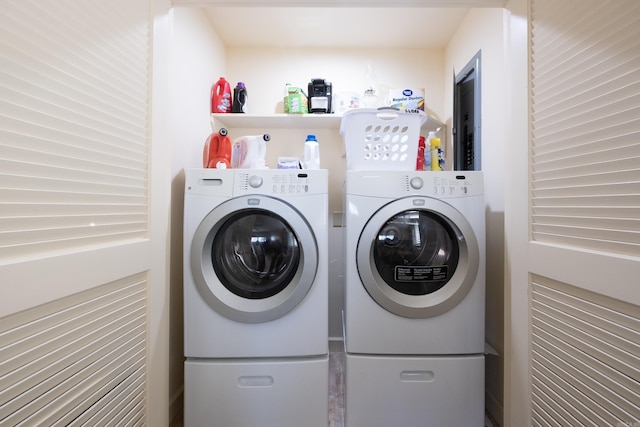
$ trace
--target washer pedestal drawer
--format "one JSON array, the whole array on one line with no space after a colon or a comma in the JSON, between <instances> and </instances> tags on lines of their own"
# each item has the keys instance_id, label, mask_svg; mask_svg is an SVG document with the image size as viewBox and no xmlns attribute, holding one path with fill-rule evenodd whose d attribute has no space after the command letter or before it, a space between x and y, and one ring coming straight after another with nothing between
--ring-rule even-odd
<instances>
[{"instance_id":1,"label":"washer pedestal drawer","mask_svg":"<svg viewBox=\"0 0 640 427\"><path fill-rule=\"evenodd\" d=\"M248 359L188 359L185 363L185 406L184 411L185 427L326 427L328 423L328 355L315 358Z\"/></svg>"}]
</instances>

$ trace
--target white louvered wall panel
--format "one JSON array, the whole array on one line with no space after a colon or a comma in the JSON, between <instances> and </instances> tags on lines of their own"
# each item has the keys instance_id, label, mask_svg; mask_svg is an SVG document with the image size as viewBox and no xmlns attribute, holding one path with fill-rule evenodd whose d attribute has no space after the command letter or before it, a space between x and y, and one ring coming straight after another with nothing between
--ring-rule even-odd
<instances>
[{"instance_id":1,"label":"white louvered wall panel","mask_svg":"<svg viewBox=\"0 0 640 427\"><path fill-rule=\"evenodd\" d=\"M640 314L636 306L540 277L534 277L532 289L532 359L533 421L535 426L567 426L571 425L598 426L627 426L640 421Z\"/></svg>"},{"instance_id":2,"label":"white louvered wall panel","mask_svg":"<svg viewBox=\"0 0 640 427\"><path fill-rule=\"evenodd\" d=\"M532 234L535 241L626 255L640 256L640 43L640 3L636 0L596 0L581 1L532 0L532 180Z\"/></svg>"},{"instance_id":3,"label":"white louvered wall panel","mask_svg":"<svg viewBox=\"0 0 640 427\"><path fill-rule=\"evenodd\" d=\"M631 426L640 423L640 311L637 305L607 295L620 295L638 288L638 276L609 270L606 260L625 260L626 271L633 271L629 265L640 259L640 70L640 2L633 0L531 0L531 176L531 237L535 246L530 255L530 266L538 267L531 276L531 354L532 426ZM550 259L549 255L560 250L568 257L566 264L560 259ZM603 283L595 283L586 276L597 271ZM593 260L595 265L581 265L575 260ZM563 283L557 278L564 278L571 284ZM540 269L543 258L546 268ZM609 276L613 283L604 283Z\"/></svg>"},{"instance_id":4,"label":"white louvered wall panel","mask_svg":"<svg viewBox=\"0 0 640 427\"><path fill-rule=\"evenodd\" d=\"M143 273L26 311L1 319L0 335L0 425L15 426L49 425L53 426L80 425L144 425L145 412L146 326L147 281Z\"/></svg>"},{"instance_id":5,"label":"white louvered wall panel","mask_svg":"<svg viewBox=\"0 0 640 427\"><path fill-rule=\"evenodd\" d=\"M147 233L148 197L147 167L149 130L150 22L150 1L111 0L107 3L96 0L74 1L3 0L0 15L0 260L9 260L144 237Z\"/></svg>"}]
</instances>

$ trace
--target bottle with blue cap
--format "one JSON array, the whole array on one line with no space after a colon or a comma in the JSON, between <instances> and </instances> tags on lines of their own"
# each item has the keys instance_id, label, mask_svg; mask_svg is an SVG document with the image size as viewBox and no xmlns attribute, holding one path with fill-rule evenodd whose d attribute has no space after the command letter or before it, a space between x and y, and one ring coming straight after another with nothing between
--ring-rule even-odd
<instances>
[{"instance_id":1,"label":"bottle with blue cap","mask_svg":"<svg viewBox=\"0 0 640 427\"><path fill-rule=\"evenodd\" d=\"M304 165L305 169L320 169L320 164L319 145L316 136L312 134L308 134L306 139L304 147Z\"/></svg>"}]
</instances>

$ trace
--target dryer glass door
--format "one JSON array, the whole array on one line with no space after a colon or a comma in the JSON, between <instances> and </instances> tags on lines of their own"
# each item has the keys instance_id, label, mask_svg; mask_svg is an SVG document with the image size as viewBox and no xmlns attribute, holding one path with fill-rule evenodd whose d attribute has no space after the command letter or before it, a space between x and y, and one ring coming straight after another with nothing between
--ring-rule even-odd
<instances>
[{"instance_id":1,"label":"dryer glass door","mask_svg":"<svg viewBox=\"0 0 640 427\"><path fill-rule=\"evenodd\" d=\"M283 290L292 280L296 273L300 259L300 247L297 237L286 221L272 212L257 210L245 210L231 216L221 227L213 244L211 255L214 270L223 285L230 291L239 296L253 299L268 298Z\"/></svg>"},{"instance_id":2,"label":"dryer glass door","mask_svg":"<svg viewBox=\"0 0 640 427\"><path fill-rule=\"evenodd\" d=\"M380 229L373 243L373 259L377 270L384 282L399 292L409 295L425 295L437 291L447 283L456 271L459 255L459 243L453 226L447 222L440 216L429 211L419 210L410 210L399 213L388 220Z\"/></svg>"},{"instance_id":3,"label":"dryer glass door","mask_svg":"<svg viewBox=\"0 0 640 427\"><path fill-rule=\"evenodd\" d=\"M381 306L392 313L409 318L424 318L439 315L451 309L463 299L476 281L479 265L479 250L475 233L466 218L452 206L437 199L408 197L389 203L373 214L364 227L359 239L356 255L357 266L363 285L371 297Z\"/></svg>"}]
</instances>

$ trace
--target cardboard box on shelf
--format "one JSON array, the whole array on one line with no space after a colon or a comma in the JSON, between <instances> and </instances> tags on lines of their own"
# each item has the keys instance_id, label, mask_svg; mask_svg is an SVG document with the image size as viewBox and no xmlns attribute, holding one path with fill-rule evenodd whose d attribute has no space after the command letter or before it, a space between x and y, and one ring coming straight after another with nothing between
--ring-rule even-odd
<instances>
[{"instance_id":1,"label":"cardboard box on shelf","mask_svg":"<svg viewBox=\"0 0 640 427\"><path fill-rule=\"evenodd\" d=\"M425 101L424 88L417 89L413 88L405 88L403 89L391 89L389 93L389 106L407 111L424 111Z\"/></svg>"}]
</instances>

